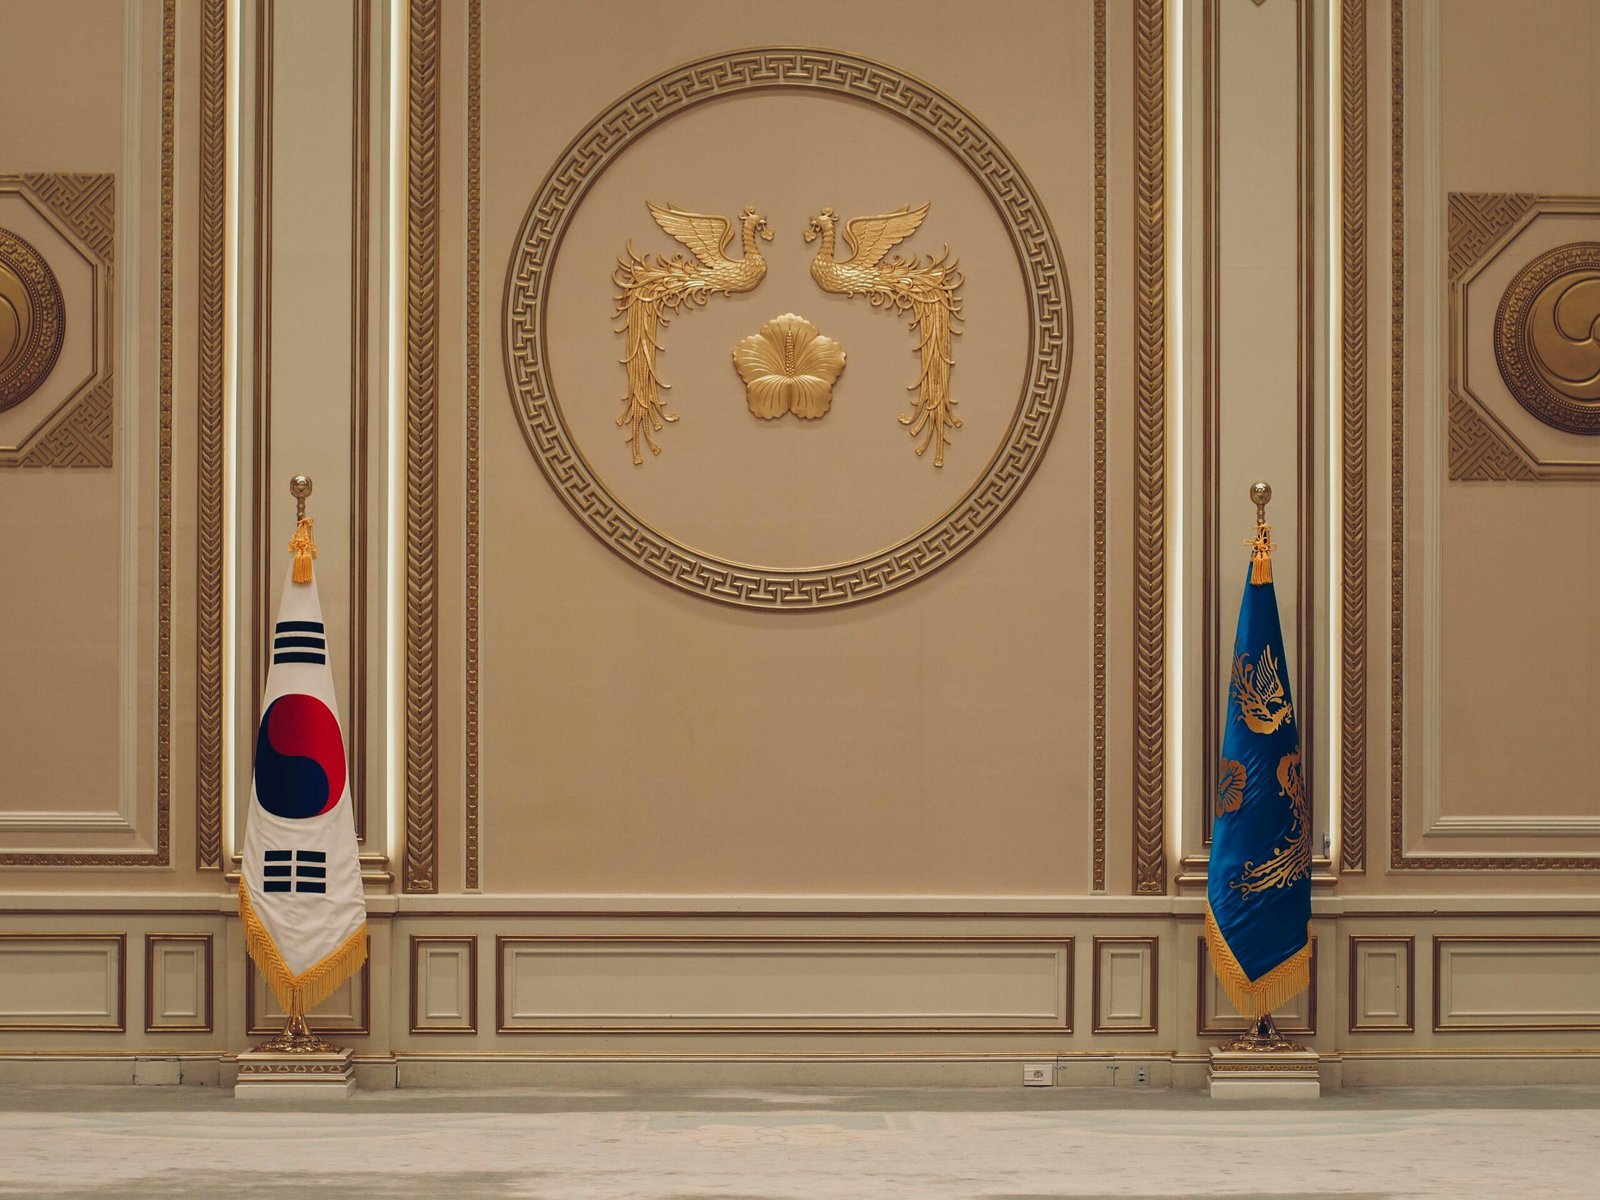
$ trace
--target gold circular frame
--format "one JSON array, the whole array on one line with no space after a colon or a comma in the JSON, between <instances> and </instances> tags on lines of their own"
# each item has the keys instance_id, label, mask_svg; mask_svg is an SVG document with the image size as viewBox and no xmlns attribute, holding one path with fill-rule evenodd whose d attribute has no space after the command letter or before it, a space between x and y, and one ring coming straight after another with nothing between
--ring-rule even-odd
<instances>
[{"instance_id":1,"label":"gold circular frame","mask_svg":"<svg viewBox=\"0 0 1600 1200\"><path fill-rule=\"evenodd\" d=\"M1560 246L1534 258L1515 275L1500 301L1494 324L1495 357L1504 382L1514 398L1538 420L1558 430L1581 435L1600 435L1600 398L1575 397L1553 383L1538 345L1542 331L1539 325L1550 291L1568 277L1581 276L1600 280L1600 242L1580 242Z\"/></svg>"},{"instance_id":2,"label":"gold circular frame","mask_svg":"<svg viewBox=\"0 0 1600 1200\"><path fill-rule=\"evenodd\" d=\"M613 103L576 136L542 183L525 217L507 273L503 337L507 378L515 411L531 451L552 487L580 521L620 556L664 582L718 602L763 609L817 609L866 600L917 582L973 545L1013 504L1038 466L1061 412L1070 371L1072 325L1068 281L1052 225L1030 182L992 133L955 101L923 81L874 60L846 53L797 47L760 47L710 56L663 73ZM549 379L546 313L555 259L562 240L588 190L623 151L666 120L712 100L762 91L809 91L853 98L893 114L933 138L965 166L991 201L1011 237L1028 295L1029 355L1022 391L1007 436L980 477L941 518L885 550L839 564L795 569L762 567L736 562L689 547L650 525L614 497L573 442Z\"/></svg>"},{"instance_id":3,"label":"gold circular frame","mask_svg":"<svg viewBox=\"0 0 1600 1200\"><path fill-rule=\"evenodd\" d=\"M0 413L24 401L44 382L55 366L65 339L66 315L62 291L48 264L32 245L12 232L0 228L0 302L13 312L17 326L17 340L11 347L0 347Z\"/></svg>"}]
</instances>

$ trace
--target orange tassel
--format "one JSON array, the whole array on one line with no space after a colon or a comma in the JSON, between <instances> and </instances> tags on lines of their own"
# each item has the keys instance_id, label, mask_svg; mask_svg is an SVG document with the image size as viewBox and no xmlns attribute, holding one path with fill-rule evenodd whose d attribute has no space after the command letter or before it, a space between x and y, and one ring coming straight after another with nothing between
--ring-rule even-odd
<instances>
[{"instance_id":1,"label":"orange tassel","mask_svg":"<svg viewBox=\"0 0 1600 1200\"><path fill-rule=\"evenodd\" d=\"M292 577L293 583L302 584L310 582L313 577L313 561L318 553L313 538L313 523L311 518L301 517L295 532L289 542L289 548L294 554Z\"/></svg>"},{"instance_id":2,"label":"orange tassel","mask_svg":"<svg viewBox=\"0 0 1600 1200\"><path fill-rule=\"evenodd\" d=\"M1277 547L1270 540L1270 526L1264 523L1257 523L1255 538L1246 543L1251 546L1251 584L1267 584L1273 581L1271 558L1272 551Z\"/></svg>"}]
</instances>

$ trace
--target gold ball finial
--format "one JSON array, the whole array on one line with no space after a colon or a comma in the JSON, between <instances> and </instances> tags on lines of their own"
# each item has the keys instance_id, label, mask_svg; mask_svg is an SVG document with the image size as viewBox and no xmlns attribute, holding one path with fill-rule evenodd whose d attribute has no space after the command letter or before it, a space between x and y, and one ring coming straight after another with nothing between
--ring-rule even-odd
<instances>
[{"instance_id":1,"label":"gold ball finial","mask_svg":"<svg viewBox=\"0 0 1600 1200\"><path fill-rule=\"evenodd\" d=\"M297 500L304 500L310 496L313 490L313 483L309 476L302 474L296 474L291 479L289 485L291 493Z\"/></svg>"},{"instance_id":2,"label":"gold ball finial","mask_svg":"<svg viewBox=\"0 0 1600 1200\"><path fill-rule=\"evenodd\" d=\"M1249 491L1251 502L1259 507L1264 507L1272 498L1272 487L1264 481L1256 481L1251 486Z\"/></svg>"}]
</instances>

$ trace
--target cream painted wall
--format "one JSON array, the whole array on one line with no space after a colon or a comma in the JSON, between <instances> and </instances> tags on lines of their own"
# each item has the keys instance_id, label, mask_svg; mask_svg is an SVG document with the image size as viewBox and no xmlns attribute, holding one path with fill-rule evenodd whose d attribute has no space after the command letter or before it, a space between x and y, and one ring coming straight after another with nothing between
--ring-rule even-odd
<instances>
[{"instance_id":1,"label":"cream painted wall","mask_svg":"<svg viewBox=\"0 0 1600 1200\"><path fill-rule=\"evenodd\" d=\"M1366 351L1367 513L1364 873L1318 865L1316 984L1281 1016L1321 1053L1330 1084L1593 1078L1600 1058L1600 952L1589 740L1596 694L1583 548L1591 539L1590 484L1448 479L1447 194L1461 191L1595 194L1591 78L1547 56L1549 38L1600 38L1582 3L1515 21L1487 2L1403 5L1404 423L1400 859L1390 858L1391 6L1366 5L1364 329L1334 323L1342 260L1325 258L1352 111L1330 89L1364 61L1343 52L1319 0L1218 0L1155 23L1184 84L1163 115L1173 155L1164 259L1168 433L1162 512L1171 525L1166 733L1165 886L1137 893L1136 650L1137 348L1136 184L1136 85L1154 70L1132 0L1105 5L1105 828L1095 825L1095 4L702 4L688 23L638 1L440 4L437 77L428 70L425 3L183 0L85 4L71 36L33 0L8 0L0 24L33 31L0 86L41 117L0 137L0 171L118 172L118 261L140 267L117 300L119 438L115 468L0 471L0 518L23 546L0 585L11 673L0 697L0 1025L0 1077L37 1078L40 1053L70 1055L49 1077L125 1079L132 1056L178 1056L191 1080L220 1081L276 1012L245 964L228 871L195 867L201 827L247 779L258 624L285 568L290 472L310 471L340 698L364 772L372 964L321 1013L362 1062L363 1083L756 1079L1013 1083L1021 1061L1057 1060L1062 1083L1106 1083L1106 1061L1148 1065L1154 1082L1191 1086L1231 1019L1198 950L1204 873L1204 674L1206 546L1216 567L1213 620L1225 664L1254 476L1272 478L1284 621L1316 736L1319 828L1344 819L1339 635L1341 444L1352 401L1323 382L1355 345ZM1064 411L1035 479L977 547L904 592L823 613L725 608L647 578L581 528L540 473L511 408L501 349L505 271L531 197L568 140L615 96L687 58L758 41L822 44L882 59L933 82L982 119L1027 173L1053 223L1071 286L1074 355ZM1024 283L993 207L937 144L863 108L779 94L712 106L650 135L606 174L558 257L553 371L600 476L688 541L821 560L937 516L999 442L989 385L1016 395ZM674 323L661 361L682 419L637 473L608 423L623 382L604 299L619 238L667 252L642 207L645 197L729 211L757 202L775 225L767 283ZM854 212L926 199L934 210L907 252L952 245L972 279L954 390L971 416L937 477L892 419L914 365L909 334L881 313L814 289L799 229L821 203ZM239 338L230 366L229 623L231 725L199 703L209 644L199 569L202 442L203 80L221 62L233 72L239 228L226 254ZM752 427L726 356L730 343L786 309L811 317L852 355L824 425ZM408 595L405 415L419 387L410 317L437 331L432 546ZM407 148L409 101L438 91L437 205L416 204ZM7 814L116 808L122 770L134 785L133 830L25 827ZM437 232L437 292L406 291L407 222ZM1572 116L1563 134L1546 128L1510 79L1539 76ZM171 203L171 351L162 348L163 203ZM1440 817L1505 817L1477 837L1426 831ZM199 753L231 742L235 774L205 783ZM1507 616L1538 606L1512 644L1530 666L1507 665ZM437 642L407 632L407 602L437 619ZM171 32L172 122L162 118L163 33ZM143 855L135 865L32 858L67 853ZM407 654L431 663L431 690L409 690ZM1214 361L1214 445L1208 451L1204 379ZM1215 183L1215 242L1205 256L1206 181ZM162 440L163 361L171 368L170 444ZM436 860L429 888L414 887L418 846ZM1551 544L1519 559L1508 546L1533 530ZM767 486L794 513L749 512ZM1211 543L1203 527L1207 479L1218 504ZM128 704L102 678L131 669ZM1523 870L1528 854L1579 860Z\"/></svg>"}]
</instances>

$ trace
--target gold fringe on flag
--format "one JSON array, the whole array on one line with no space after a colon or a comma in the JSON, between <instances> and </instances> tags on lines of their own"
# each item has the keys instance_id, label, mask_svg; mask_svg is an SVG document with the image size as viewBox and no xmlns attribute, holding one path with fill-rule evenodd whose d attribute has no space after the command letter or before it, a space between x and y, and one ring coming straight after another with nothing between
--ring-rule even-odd
<instances>
[{"instance_id":1,"label":"gold fringe on flag","mask_svg":"<svg viewBox=\"0 0 1600 1200\"><path fill-rule=\"evenodd\" d=\"M1308 923L1306 945L1259 979L1251 981L1237 960L1221 933L1208 904L1205 916L1205 935L1216 974L1240 1014L1252 1020L1260 1020L1309 987L1311 949L1310 928Z\"/></svg>"},{"instance_id":2,"label":"gold fringe on flag","mask_svg":"<svg viewBox=\"0 0 1600 1200\"><path fill-rule=\"evenodd\" d=\"M1255 537L1246 543L1251 547L1251 584L1265 584L1273 581L1271 555L1276 548L1270 539L1270 526L1263 522L1258 522Z\"/></svg>"},{"instance_id":3,"label":"gold fringe on flag","mask_svg":"<svg viewBox=\"0 0 1600 1200\"><path fill-rule=\"evenodd\" d=\"M365 922L334 952L297 977L289 971L270 935L253 910L245 883L241 878L239 889L239 909L245 932L248 953L287 1012L305 1014L326 999L348 978L361 968L367 958L368 927Z\"/></svg>"},{"instance_id":4,"label":"gold fringe on flag","mask_svg":"<svg viewBox=\"0 0 1600 1200\"><path fill-rule=\"evenodd\" d=\"M300 584L311 582L313 575L313 561L317 554L317 548L313 539L313 522L311 518L301 516L296 529L287 546L294 554L292 577L293 582Z\"/></svg>"}]
</instances>

